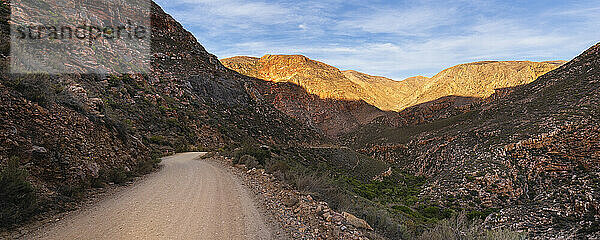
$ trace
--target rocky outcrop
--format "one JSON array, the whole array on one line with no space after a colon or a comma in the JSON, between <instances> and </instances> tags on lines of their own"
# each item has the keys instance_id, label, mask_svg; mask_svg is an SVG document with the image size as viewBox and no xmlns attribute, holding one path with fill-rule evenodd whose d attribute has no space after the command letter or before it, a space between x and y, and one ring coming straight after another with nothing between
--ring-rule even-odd
<instances>
[{"instance_id":1,"label":"rocky outcrop","mask_svg":"<svg viewBox=\"0 0 600 240\"><path fill-rule=\"evenodd\" d=\"M307 93L302 87L291 83L281 83L257 82L256 87L258 92L264 100L283 112L310 127L332 138L336 138L347 133L355 131L361 127L377 118L392 114L383 111L363 101L352 101L329 99L323 99L316 95Z\"/></svg>"},{"instance_id":2,"label":"rocky outcrop","mask_svg":"<svg viewBox=\"0 0 600 240\"><path fill-rule=\"evenodd\" d=\"M397 81L383 77L373 76L350 70L342 72L346 78L359 86L363 87L374 100L369 103L385 111L401 111L411 106L413 99L420 95L424 90L423 86L432 80L426 77L420 76L408 78L401 81Z\"/></svg>"},{"instance_id":3,"label":"rocky outcrop","mask_svg":"<svg viewBox=\"0 0 600 240\"><path fill-rule=\"evenodd\" d=\"M365 229L370 230L372 231L373 229L366 221L355 216L351 214L346 212L342 212L342 214L347 222L353 226L360 229Z\"/></svg>"}]
</instances>

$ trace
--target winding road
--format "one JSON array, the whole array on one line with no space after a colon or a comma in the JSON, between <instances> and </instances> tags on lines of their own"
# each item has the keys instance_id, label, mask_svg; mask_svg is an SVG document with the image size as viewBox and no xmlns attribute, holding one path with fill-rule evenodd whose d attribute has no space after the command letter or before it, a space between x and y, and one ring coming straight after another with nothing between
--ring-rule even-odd
<instances>
[{"instance_id":1,"label":"winding road","mask_svg":"<svg viewBox=\"0 0 600 240\"><path fill-rule=\"evenodd\" d=\"M164 158L162 170L121 191L91 207L74 213L26 238L37 239L229 239L273 239L273 231L253 201L251 194L232 173L216 164L198 159L203 153L184 153Z\"/></svg>"}]
</instances>

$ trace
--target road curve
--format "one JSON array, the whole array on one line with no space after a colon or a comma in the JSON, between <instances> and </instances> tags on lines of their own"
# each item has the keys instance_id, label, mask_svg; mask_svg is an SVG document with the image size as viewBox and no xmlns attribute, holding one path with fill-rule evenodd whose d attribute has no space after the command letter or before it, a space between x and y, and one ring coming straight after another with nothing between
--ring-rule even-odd
<instances>
[{"instance_id":1,"label":"road curve","mask_svg":"<svg viewBox=\"0 0 600 240\"><path fill-rule=\"evenodd\" d=\"M185 153L165 158L163 162L164 168L159 172L152 175L88 209L77 212L29 237L33 239L273 239L273 232L253 202L249 192L243 186L235 176L215 164L197 159L204 153Z\"/></svg>"}]
</instances>

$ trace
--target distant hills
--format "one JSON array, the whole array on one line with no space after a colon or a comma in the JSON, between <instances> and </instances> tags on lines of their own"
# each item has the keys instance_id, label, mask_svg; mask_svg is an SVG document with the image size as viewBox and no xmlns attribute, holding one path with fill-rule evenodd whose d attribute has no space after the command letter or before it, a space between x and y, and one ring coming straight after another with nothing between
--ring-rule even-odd
<instances>
[{"instance_id":1,"label":"distant hills","mask_svg":"<svg viewBox=\"0 0 600 240\"><path fill-rule=\"evenodd\" d=\"M386 116L387 122L393 126L405 120L398 118L396 113L412 107L410 118L420 111L430 112L432 103L421 107L416 106L450 96L461 97L461 106L467 98L470 102L490 97L497 89L517 86L532 82L540 76L562 65L565 61L541 62L517 61L497 62L493 61L462 64L445 70L431 78L419 76L397 81L383 77L373 76L355 71L342 71L332 66L298 55L266 55L260 58L240 56L220 60L225 66L242 74L271 82L278 86L284 83L293 84L305 89L294 96L288 91L272 91L263 93L269 95L277 108L287 114L324 132L332 138L355 130L360 126L366 125L375 119ZM447 102L457 98L446 98L443 102ZM309 100L305 93L312 95ZM290 99L303 100L294 102ZM442 105L434 105L438 108ZM338 110L344 109L343 113Z\"/></svg>"},{"instance_id":2,"label":"distant hills","mask_svg":"<svg viewBox=\"0 0 600 240\"><path fill-rule=\"evenodd\" d=\"M445 96L456 95L454 96L485 98L489 97L494 94L496 89L518 86L530 83L546 73L559 67L567 61L538 62L520 61L488 61L463 64L444 70L433 77L422 86L421 92L418 96L413 98L406 106L410 106L435 100Z\"/></svg>"}]
</instances>

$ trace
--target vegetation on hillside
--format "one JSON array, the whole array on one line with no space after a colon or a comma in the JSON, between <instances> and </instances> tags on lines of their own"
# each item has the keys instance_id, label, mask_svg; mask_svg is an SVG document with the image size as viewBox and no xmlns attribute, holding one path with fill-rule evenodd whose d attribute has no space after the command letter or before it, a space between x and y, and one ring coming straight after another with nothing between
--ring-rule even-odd
<instances>
[{"instance_id":1,"label":"vegetation on hillside","mask_svg":"<svg viewBox=\"0 0 600 240\"><path fill-rule=\"evenodd\" d=\"M234 164L245 164L249 168L263 168L267 172L274 174L278 179L301 191L312 194L318 199L328 202L330 206L336 210L350 212L364 219L383 235L391 239L412 239L424 232L436 229L438 225L464 212L468 222L477 221L493 212L493 209L482 211L468 211L458 208L452 209L438 206L419 196L426 179L404 172L393 167L390 176L380 176L390 168L388 164L371 158L347 148L329 147L315 148L305 147L261 146L257 144L245 143L231 146L224 150L223 154L232 158Z\"/></svg>"},{"instance_id":2,"label":"vegetation on hillside","mask_svg":"<svg viewBox=\"0 0 600 240\"><path fill-rule=\"evenodd\" d=\"M0 173L0 227L11 226L20 222L26 219L34 213L37 207L37 200L34 188L27 179L28 175L27 171L20 166L19 159L12 157L5 166L1 166Z\"/></svg>"}]
</instances>

